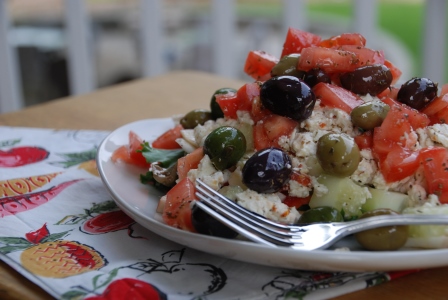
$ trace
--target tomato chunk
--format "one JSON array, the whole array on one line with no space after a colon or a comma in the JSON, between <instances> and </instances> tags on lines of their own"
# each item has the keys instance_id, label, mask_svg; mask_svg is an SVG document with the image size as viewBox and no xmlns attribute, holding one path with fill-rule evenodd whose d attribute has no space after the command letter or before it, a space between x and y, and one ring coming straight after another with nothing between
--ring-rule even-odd
<instances>
[{"instance_id":1,"label":"tomato chunk","mask_svg":"<svg viewBox=\"0 0 448 300\"><path fill-rule=\"evenodd\" d=\"M180 145L175 140L182 137L181 132L183 128L181 124L177 125L173 128L165 132L155 140L151 143L153 148L162 149L181 149Z\"/></svg>"},{"instance_id":2,"label":"tomato chunk","mask_svg":"<svg viewBox=\"0 0 448 300\"><path fill-rule=\"evenodd\" d=\"M289 136L298 124L298 122L289 118L274 114L271 115L269 115L255 125L253 134L254 136L254 146L256 150L260 150L269 147L279 147L278 143L281 136Z\"/></svg>"},{"instance_id":3,"label":"tomato chunk","mask_svg":"<svg viewBox=\"0 0 448 300\"><path fill-rule=\"evenodd\" d=\"M373 134L371 130L367 131L366 131L360 135L354 137L354 140L360 150L367 149L371 149L373 145Z\"/></svg>"},{"instance_id":4,"label":"tomato chunk","mask_svg":"<svg viewBox=\"0 0 448 300\"><path fill-rule=\"evenodd\" d=\"M192 169L196 169L198 166L201 160L204 156L203 148L201 147L196 149L192 152L183 157L178 159L177 166L177 172L179 180L181 180L187 177L188 171Z\"/></svg>"},{"instance_id":5,"label":"tomato chunk","mask_svg":"<svg viewBox=\"0 0 448 300\"><path fill-rule=\"evenodd\" d=\"M260 93L260 86L258 83L254 82L255 83L249 83L245 84L240 88L239 88L237 92L237 96L239 101L238 106L238 110L247 111L251 111L252 109L253 103L256 98L259 97Z\"/></svg>"},{"instance_id":6,"label":"tomato chunk","mask_svg":"<svg viewBox=\"0 0 448 300\"><path fill-rule=\"evenodd\" d=\"M423 128L429 125L430 124L430 120L426 114L422 113L415 109L405 104L399 102L388 97L386 97L380 100L392 107L394 106L401 111L403 116L408 120L411 125L413 129Z\"/></svg>"},{"instance_id":7,"label":"tomato chunk","mask_svg":"<svg viewBox=\"0 0 448 300\"><path fill-rule=\"evenodd\" d=\"M279 62L278 58L263 51L250 51L246 59L244 68L244 72L251 77L256 80L260 80L264 81L270 78L270 72L273 67Z\"/></svg>"},{"instance_id":8,"label":"tomato chunk","mask_svg":"<svg viewBox=\"0 0 448 300\"><path fill-rule=\"evenodd\" d=\"M391 72L392 76L392 80L391 84L392 86L395 85L400 78L402 74L402 71L391 62L389 60L385 59L384 64Z\"/></svg>"},{"instance_id":9,"label":"tomato chunk","mask_svg":"<svg viewBox=\"0 0 448 300\"><path fill-rule=\"evenodd\" d=\"M291 54L296 53L301 53L302 49L313 46L318 45L321 40L321 37L312 33L289 27L286 38L284 43L282 52L281 57Z\"/></svg>"},{"instance_id":10,"label":"tomato chunk","mask_svg":"<svg viewBox=\"0 0 448 300\"><path fill-rule=\"evenodd\" d=\"M355 94L341 87L331 84L321 82L313 87L313 91L317 98L321 100L321 104L327 106L340 109L348 113L349 113L356 107L364 103L364 101Z\"/></svg>"},{"instance_id":11,"label":"tomato chunk","mask_svg":"<svg viewBox=\"0 0 448 300\"><path fill-rule=\"evenodd\" d=\"M391 151L394 146L406 147L406 137L412 132L412 127L407 118L399 106L393 105L390 110L380 127L376 127L374 130L373 141L373 150L377 155L382 156L386 154Z\"/></svg>"},{"instance_id":12,"label":"tomato chunk","mask_svg":"<svg viewBox=\"0 0 448 300\"><path fill-rule=\"evenodd\" d=\"M192 212L190 204L195 198L195 185L188 178L184 178L184 179L180 181L171 189L170 189L166 195L166 203L165 203L162 215L163 219L167 225L185 230L195 232L195 229L192 223L191 216Z\"/></svg>"},{"instance_id":13,"label":"tomato chunk","mask_svg":"<svg viewBox=\"0 0 448 300\"><path fill-rule=\"evenodd\" d=\"M384 64L384 55L380 52L372 50L368 48L362 48L357 46L347 45L337 49L321 47L311 47L303 49L301 53L301 57L298 63L297 69L308 71L314 68L319 68L328 73L338 73L349 72L366 65L379 63L380 64Z\"/></svg>"},{"instance_id":14,"label":"tomato chunk","mask_svg":"<svg viewBox=\"0 0 448 300\"><path fill-rule=\"evenodd\" d=\"M430 147L422 150L420 156L421 162L423 166L426 180L428 188L428 193L438 195L440 203L448 203L448 149L441 147Z\"/></svg>"},{"instance_id":15,"label":"tomato chunk","mask_svg":"<svg viewBox=\"0 0 448 300\"><path fill-rule=\"evenodd\" d=\"M120 147L113 152L111 159L113 162L122 161L125 163L133 165L144 168L149 168L150 165L139 150L142 150L142 145L143 141L134 131L130 131L128 135L128 144Z\"/></svg>"},{"instance_id":16,"label":"tomato chunk","mask_svg":"<svg viewBox=\"0 0 448 300\"><path fill-rule=\"evenodd\" d=\"M240 104L239 103L240 101L237 95L237 93L233 92L229 92L225 94L215 94L216 101L220 107L223 112L224 116L228 118L235 119L237 118L237 112Z\"/></svg>"},{"instance_id":17,"label":"tomato chunk","mask_svg":"<svg viewBox=\"0 0 448 300\"><path fill-rule=\"evenodd\" d=\"M393 145L392 149L380 163L380 169L386 182L391 182L398 181L414 174L419 167L420 166L419 153L418 151L412 151L396 145Z\"/></svg>"},{"instance_id":18,"label":"tomato chunk","mask_svg":"<svg viewBox=\"0 0 448 300\"><path fill-rule=\"evenodd\" d=\"M343 45L354 45L363 47L366 45L366 41L365 37L358 33L343 33L343 34L331 37L327 39L323 40L319 43L319 46L323 47L332 48L339 47Z\"/></svg>"}]
</instances>

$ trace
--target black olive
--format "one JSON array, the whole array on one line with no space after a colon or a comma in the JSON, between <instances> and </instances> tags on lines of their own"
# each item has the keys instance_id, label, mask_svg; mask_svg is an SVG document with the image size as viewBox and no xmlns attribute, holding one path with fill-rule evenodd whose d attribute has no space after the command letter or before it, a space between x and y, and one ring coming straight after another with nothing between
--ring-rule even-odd
<instances>
[{"instance_id":1,"label":"black olive","mask_svg":"<svg viewBox=\"0 0 448 300\"><path fill-rule=\"evenodd\" d=\"M260 94L260 98L263 105L273 113L299 121L304 120L311 116L316 101L316 97L310 87L296 77L292 76L278 76L265 81L261 87Z\"/></svg>"},{"instance_id":2,"label":"black olive","mask_svg":"<svg viewBox=\"0 0 448 300\"><path fill-rule=\"evenodd\" d=\"M341 85L346 89L351 91L354 93L362 95L370 94L371 95L376 95L383 91L391 85L393 77L391 71L386 66L377 64L375 65L369 65L358 68L351 72L348 72L341 75L340 78Z\"/></svg>"},{"instance_id":3,"label":"black olive","mask_svg":"<svg viewBox=\"0 0 448 300\"><path fill-rule=\"evenodd\" d=\"M291 160L287 153L278 148L271 147L269 148L263 149L257 152L247 160L242 170L243 182L248 188L260 193L273 193L279 191L289 179L292 171Z\"/></svg>"},{"instance_id":4,"label":"black olive","mask_svg":"<svg viewBox=\"0 0 448 300\"><path fill-rule=\"evenodd\" d=\"M312 88L313 87L318 83L322 82L327 83L331 83L331 79L330 76L321 69L317 68L310 69L312 70L307 71L305 77L304 76L304 81L308 86Z\"/></svg>"},{"instance_id":5,"label":"black olive","mask_svg":"<svg viewBox=\"0 0 448 300\"><path fill-rule=\"evenodd\" d=\"M433 100L437 95L438 89L438 85L429 79L425 78L413 78L403 84L398 92L397 97L398 101L407 105L417 110L421 110Z\"/></svg>"},{"instance_id":6,"label":"black olive","mask_svg":"<svg viewBox=\"0 0 448 300\"><path fill-rule=\"evenodd\" d=\"M219 237L233 239L239 234L237 232L223 224L211 216L196 205L192 206L192 214L191 216L192 224L198 233Z\"/></svg>"}]
</instances>

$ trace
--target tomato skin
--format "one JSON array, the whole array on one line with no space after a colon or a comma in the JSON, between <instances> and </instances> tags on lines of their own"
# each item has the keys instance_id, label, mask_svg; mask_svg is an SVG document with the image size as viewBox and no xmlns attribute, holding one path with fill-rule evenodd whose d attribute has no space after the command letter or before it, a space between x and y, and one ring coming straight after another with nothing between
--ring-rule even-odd
<instances>
[{"instance_id":1,"label":"tomato skin","mask_svg":"<svg viewBox=\"0 0 448 300\"><path fill-rule=\"evenodd\" d=\"M281 57L291 54L296 53L301 53L303 49L309 47L318 45L321 41L321 37L312 33L289 27L286 38L284 43L282 52Z\"/></svg>"},{"instance_id":2,"label":"tomato skin","mask_svg":"<svg viewBox=\"0 0 448 300\"><path fill-rule=\"evenodd\" d=\"M439 197L439 201L443 204L448 203L448 149L441 147L430 147L421 150L420 159L423 166L425 176L428 188L428 193L437 195Z\"/></svg>"},{"instance_id":3,"label":"tomato skin","mask_svg":"<svg viewBox=\"0 0 448 300\"><path fill-rule=\"evenodd\" d=\"M422 113L423 113L430 117L437 114L437 113L443 109L448 106L448 94L445 94L438 97L437 97L432 101L425 107L423 108Z\"/></svg>"},{"instance_id":4,"label":"tomato skin","mask_svg":"<svg viewBox=\"0 0 448 300\"><path fill-rule=\"evenodd\" d=\"M356 107L364 103L364 101L355 94L341 87L331 84L320 82L313 87L313 91L317 98L321 100L322 105L340 109L350 114L351 111Z\"/></svg>"},{"instance_id":5,"label":"tomato skin","mask_svg":"<svg viewBox=\"0 0 448 300\"><path fill-rule=\"evenodd\" d=\"M198 166L201 160L204 156L204 154L203 147L201 147L196 149L192 152L178 159L177 165L177 169L178 179L181 180L187 177L188 171L192 169L197 169Z\"/></svg>"},{"instance_id":6,"label":"tomato skin","mask_svg":"<svg viewBox=\"0 0 448 300\"><path fill-rule=\"evenodd\" d=\"M420 165L419 152L410 150L396 145L395 144L382 161L380 161L380 168L384 178L388 183L398 181L410 176L416 172Z\"/></svg>"},{"instance_id":7,"label":"tomato skin","mask_svg":"<svg viewBox=\"0 0 448 300\"><path fill-rule=\"evenodd\" d=\"M354 137L354 140L360 150L367 149L371 149L373 145L373 134L371 130L365 132L360 135Z\"/></svg>"},{"instance_id":8,"label":"tomato skin","mask_svg":"<svg viewBox=\"0 0 448 300\"><path fill-rule=\"evenodd\" d=\"M318 45L322 47L333 48L338 47L344 45L354 45L363 47L366 45L366 41L365 37L358 33L343 33L343 34L331 37L327 39L321 41Z\"/></svg>"},{"instance_id":9,"label":"tomato skin","mask_svg":"<svg viewBox=\"0 0 448 300\"><path fill-rule=\"evenodd\" d=\"M192 211L190 205L191 201L195 200L195 185L187 178L185 178L180 181L171 189L170 189L166 195L166 202L163 211L162 216L164 221L167 225L175 227L180 229L189 231L196 232L196 231L192 223L191 217Z\"/></svg>"},{"instance_id":10,"label":"tomato skin","mask_svg":"<svg viewBox=\"0 0 448 300\"><path fill-rule=\"evenodd\" d=\"M225 117L233 119L237 119L237 111L239 107L239 100L237 95L238 94L233 92L229 92L225 94L215 94L216 101L222 110Z\"/></svg>"},{"instance_id":11,"label":"tomato skin","mask_svg":"<svg viewBox=\"0 0 448 300\"><path fill-rule=\"evenodd\" d=\"M380 93L376 96L381 100L388 98L397 101L397 97L399 89L399 88L391 86Z\"/></svg>"},{"instance_id":12,"label":"tomato skin","mask_svg":"<svg viewBox=\"0 0 448 300\"><path fill-rule=\"evenodd\" d=\"M261 101L260 97L255 97L253 100L252 104L251 113L250 111L251 117L254 121L256 123L269 115L273 113L266 108L265 108L261 102Z\"/></svg>"},{"instance_id":13,"label":"tomato skin","mask_svg":"<svg viewBox=\"0 0 448 300\"><path fill-rule=\"evenodd\" d=\"M259 122L255 124L253 133L254 137L254 146L256 150L260 150L269 147L279 147L278 141L280 137L285 136L289 136L298 124L298 122L289 118L274 114L272 114L267 116Z\"/></svg>"},{"instance_id":14,"label":"tomato skin","mask_svg":"<svg viewBox=\"0 0 448 300\"><path fill-rule=\"evenodd\" d=\"M430 124L430 120L426 114L422 113L415 109L405 104L399 102L391 98L387 97L381 99L381 101L387 104L391 107L395 106L397 108L402 111L402 115L408 120L411 125L413 129L423 128L429 125Z\"/></svg>"},{"instance_id":15,"label":"tomato skin","mask_svg":"<svg viewBox=\"0 0 448 300\"><path fill-rule=\"evenodd\" d=\"M151 143L153 148L162 149L181 149L180 145L175 140L182 137L181 132L183 128L181 124L177 125L173 128L168 130L161 135L155 140Z\"/></svg>"},{"instance_id":16,"label":"tomato skin","mask_svg":"<svg viewBox=\"0 0 448 300\"><path fill-rule=\"evenodd\" d=\"M283 203L289 207L294 207L297 209L299 209L303 206L309 204L310 200L311 200L311 196L305 197L296 197L287 195L283 200L282 203Z\"/></svg>"},{"instance_id":17,"label":"tomato skin","mask_svg":"<svg viewBox=\"0 0 448 300\"><path fill-rule=\"evenodd\" d=\"M337 49L321 47L311 47L303 49L301 53L301 57L298 63L297 69L301 70L308 71L314 68L319 68L328 73L340 73L353 71L357 68L370 64L384 64L384 55L380 52L369 49L351 45L345 45Z\"/></svg>"},{"instance_id":18,"label":"tomato skin","mask_svg":"<svg viewBox=\"0 0 448 300\"><path fill-rule=\"evenodd\" d=\"M249 51L244 67L244 72L251 77L256 80L266 80L270 78L270 72L273 67L279 62L278 58L263 51Z\"/></svg>"},{"instance_id":19,"label":"tomato skin","mask_svg":"<svg viewBox=\"0 0 448 300\"><path fill-rule=\"evenodd\" d=\"M402 71L397 67L390 61L386 59L384 61L384 65L390 70L392 75L392 79L391 86L395 85L400 78L402 74Z\"/></svg>"},{"instance_id":20,"label":"tomato skin","mask_svg":"<svg viewBox=\"0 0 448 300\"><path fill-rule=\"evenodd\" d=\"M147 162L145 158L139 150L142 150L142 144L144 141L133 131L128 132L128 144L120 147L114 151L111 158L113 162L122 161L127 164L135 165L135 166L143 168L149 168L151 164Z\"/></svg>"},{"instance_id":21,"label":"tomato skin","mask_svg":"<svg viewBox=\"0 0 448 300\"><path fill-rule=\"evenodd\" d=\"M249 83L245 84L240 88L239 88L237 92L237 96L239 101L238 108L238 110L247 111L251 111L252 109L253 103L255 98L259 97L260 93L260 85L256 82L252 83Z\"/></svg>"}]
</instances>

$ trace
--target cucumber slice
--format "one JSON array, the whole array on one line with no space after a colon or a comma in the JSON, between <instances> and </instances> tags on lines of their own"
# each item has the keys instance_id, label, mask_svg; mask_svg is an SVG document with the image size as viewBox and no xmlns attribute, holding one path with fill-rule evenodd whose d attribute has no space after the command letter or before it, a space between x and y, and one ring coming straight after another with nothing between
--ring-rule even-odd
<instances>
[{"instance_id":1,"label":"cucumber slice","mask_svg":"<svg viewBox=\"0 0 448 300\"><path fill-rule=\"evenodd\" d=\"M405 246L413 248L448 248L448 226L444 225L409 225L409 235L408 240ZM429 203L423 205L418 207L411 207L403 209L403 214L409 214L448 215L448 205L436 205Z\"/></svg>"},{"instance_id":2,"label":"cucumber slice","mask_svg":"<svg viewBox=\"0 0 448 300\"><path fill-rule=\"evenodd\" d=\"M396 192L389 191L385 190L381 190L373 188L368 188L370 193L372 197L367 199L365 205L364 203L362 207L363 211L370 211L376 209L385 208L393 210L399 213L401 213L405 207L406 208L409 202L409 198L408 195Z\"/></svg>"},{"instance_id":3,"label":"cucumber slice","mask_svg":"<svg viewBox=\"0 0 448 300\"><path fill-rule=\"evenodd\" d=\"M369 190L365 187L360 186L348 177L343 177L343 178L325 174L318 177L317 181L321 184L327 187L328 191L327 193L321 196L317 196L317 192L313 194L308 205L312 208L323 206L329 206L338 209L343 215L345 219L348 219L362 215L362 206L366 201L366 199L371 197Z\"/></svg>"}]
</instances>

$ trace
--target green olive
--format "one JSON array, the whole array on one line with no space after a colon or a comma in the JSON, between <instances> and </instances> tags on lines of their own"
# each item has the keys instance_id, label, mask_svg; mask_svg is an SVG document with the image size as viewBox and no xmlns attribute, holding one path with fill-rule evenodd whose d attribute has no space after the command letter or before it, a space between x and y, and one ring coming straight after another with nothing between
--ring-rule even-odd
<instances>
[{"instance_id":1,"label":"green olive","mask_svg":"<svg viewBox=\"0 0 448 300\"><path fill-rule=\"evenodd\" d=\"M237 91L236 89L230 88L223 88L216 90L213 95L210 102L211 114L212 119L216 120L216 119L221 118L225 117L224 116L223 112L219 105L216 101L216 95L219 94L236 93Z\"/></svg>"},{"instance_id":2,"label":"green olive","mask_svg":"<svg viewBox=\"0 0 448 300\"><path fill-rule=\"evenodd\" d=\"M408 226L401 225L399 226L391 226L381 227L360 232L356 233L355 237L359 244L368 250L383 251L396 250L404 246L408 238ZM384 215L399 214L393 210L387 209L377 209L365 213L359 218L365 218L380 215Z\"/></svg>"},{"instance_id":3,"label":"green olive","mask_svg":"<svg viewBox=\"0 0 448 300\"><path fill-rule=\"evenodd\" d=\"M192 129L196 127L198 125L202 125L207 121L212 119L211 114L211 112L206 110L197 109L192 111L191 111L184 116L180 121L180 123L183 127L185 129Z\"/></svg>"},{"instance_id":4,"label":"green olive","mask_svg":"<svg viewBox=\"0 0 448 300\"><path fill-rule=\"evenodd\" d=\"M342 214L336 208L328 206L323 206L319 207L312 208L302 213L297 223L307 224L314 223L337 222L342 222L343 220Z\"/></svg>"},{"instance_id":5,"label":"green olive","mask_svg":"<svg viewBox=\"0 0 448 300\"><path fill-rule=\"evenodd\" d=\"M216 169L223 170L230 168L236 164L246 152L246 140L244 134L239 130L230 126L224 126L216 129L207 136L204 142L204 153L209 156Z\"/></svg>"},{"instance_id":6,"label":"green olive","mask_svg":"<svg viewBox=\"0 0 448 300\"><path fill-rule=\"evenodd\" d=\"M320 165L325 172L331 175L342 177L351 176L357 168L361 158L359 149L353 138L346 134L342 133L327 133L320 138L317 143L317 148L316 155Z\"/></svg>"},{"instance_id":7,"label":"green olive","mask_svg":"<svg viewBox=\"0 0 448 300\"><path fill-rule=\"evenodd\" d=\"M354 108L351 113L351 118L354 125L365 130L370 130L376 127L381 125L388 113L390 108L388 105L381 101L372 101L360 105Z\"/></svg>"},{"instance_id":8,"label":"green olive","mask_svg":"<svg viewBox=\"0 0 448 300\"><path fill-rule=\"evenodd\" d=\"M298 78L303 79L306 73L305 71L301 71L297 70L298 61L300 58L300 54L290 54L281 58L279 62L271 69L271 75L272 77L285 75L294 76Z\"/></svg>"}]
</instances>

